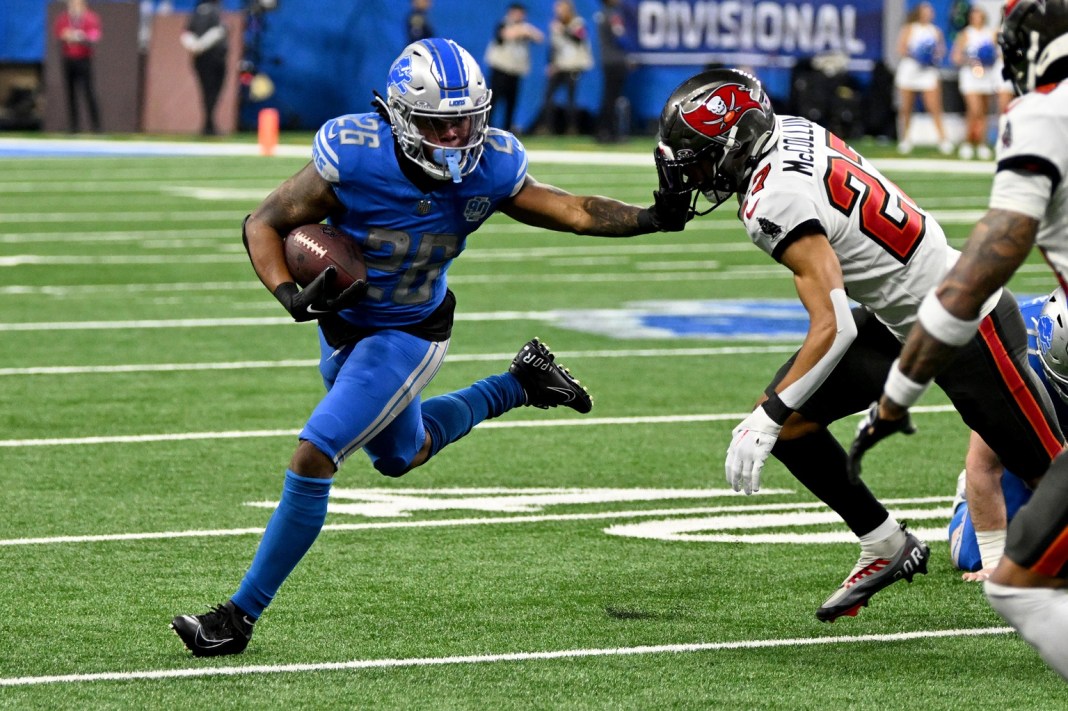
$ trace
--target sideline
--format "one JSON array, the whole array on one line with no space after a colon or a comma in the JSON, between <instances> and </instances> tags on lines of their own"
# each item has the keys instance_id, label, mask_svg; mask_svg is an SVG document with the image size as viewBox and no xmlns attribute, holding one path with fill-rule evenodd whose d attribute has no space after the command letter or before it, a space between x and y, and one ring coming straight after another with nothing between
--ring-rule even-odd
<instances>
[{"instance_id":1,"label":"sideline","mask_svg":"<svg viewBox=\"0 0 1068 711\"><path fill-rule=\"evenodd\" d=\"M363 669L404 668L469 664L627 656L791 647L803 647L876 642L880 643L1010 634L1015 631L1009 627L932 630L885 634L852 635L825 637L639 646L633 647L581 649L440 657L355 660L344 662L333 662L205 668L201 667L176 669L28 677L0 678L0 687L27 686L45 684L211 677L259 674L358 670Z\"/></svg>"}]
</instances>

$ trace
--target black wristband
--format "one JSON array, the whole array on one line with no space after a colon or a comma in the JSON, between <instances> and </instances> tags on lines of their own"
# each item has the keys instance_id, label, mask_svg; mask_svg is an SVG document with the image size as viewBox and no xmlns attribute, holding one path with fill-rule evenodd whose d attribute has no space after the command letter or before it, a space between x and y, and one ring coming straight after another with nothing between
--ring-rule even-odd
<instances>
[{"instance_id":1,"label":"black wristband","mask_svg":"<svg viewBox=\"0 0 1068 711\"><path fill-rule=\"evenodd\" d=\"M769 418L773 420L776 424L783 425L789 417L794 411L783 403L778 393L772 393L762 405Z\"/></svg>"},{"instance_id":2,"label":"black wristband","mask_svg":"<svg viewBox=\"0 0 1068 711\"><path fill-rule=\"evenodd\" d=\"M659 231L659 226L652 213L649 208L643 208L637 215L637 223L638 227L643 233L647 233Z\"/></svg>"},{"instance_id":3,"label":"black wristband","mask_svg":"<svg viewBox=\"0 0 1068 711\"><path fill-rule=\"evenodd\" d=\"M295 282L282 282L273 292L274 297L288 310L291 308L292 301L299 293L299 289Z\"/></svg>"}]
</instances>

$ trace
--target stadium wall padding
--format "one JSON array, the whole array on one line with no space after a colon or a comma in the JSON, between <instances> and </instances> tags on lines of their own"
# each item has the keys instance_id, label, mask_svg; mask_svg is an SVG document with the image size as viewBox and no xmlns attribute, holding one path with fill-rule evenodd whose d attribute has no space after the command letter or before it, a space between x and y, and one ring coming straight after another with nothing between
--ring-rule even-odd
<instances>
[{"instance_id":1,"label":"stadium wall padding","mask_svg":"<svg viewBox=\"0 0 1068 711\"><path fill-rule=\"evenodd\" d=\"M371 90L383 91L389 65L405 44L405 19L410 7L406 0L276 0L277 8L251 20L245 40L258 69L272 79L276 92L264 101L246 104L240 114L240 127L253 129L259 108L278 108L284 129L314 129L333 115L370 110ZM496 26L511 0L434 0L428 17L437 35L454 38L481 61ZM45 3L40 0L1 0L0 21L0 62L42 62L45 54ZM645 67L630 74L625 91L632 104L632 122L635 130L648 130L673 87L693 73L697 67ZM547 45L533 45L531 74L522 81L516 122L529 131L542 105L546 79ZM578 92L578 107L589 114L596 114L600 103L601 75L596 68L581 77ZM553 0L526 0L529 21L546 31L552 15ZM575 0L576 10L586 19L598 61L594 15L601 7L601 0ZM133 9L158 7L160 0L89 0L99 13L111 5ZM787 84L783 71L761 75L773 97L780 98ZM249 4L248 0L222 0L225 10L244 11ZM174 11L191 11L195 6L195 0L172 0ZM942 20L950 0L934 0ZM885 2L888 8L914 5L914 0Z\"/></svg>"}]
</instances>

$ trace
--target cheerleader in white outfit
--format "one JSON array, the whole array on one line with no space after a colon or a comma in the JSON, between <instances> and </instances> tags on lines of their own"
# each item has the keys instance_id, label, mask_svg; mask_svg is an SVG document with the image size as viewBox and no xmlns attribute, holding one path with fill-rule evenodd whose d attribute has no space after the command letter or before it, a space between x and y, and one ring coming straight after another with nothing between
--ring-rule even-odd
<instances>
[{"instance_id":1,"label":"cheerleader in white outfit","mask_svg":"<svg viewBox=\"0 0 1068 711\"><path fill-rule=\"evenodd\" d=\"M912 148L909 131L913 109L917 94L921 94L925 109L931 115L938 137L940 151L944 154L951 154L953 146L946 138L942 117L942 96L938 66L945 55L945 41L941 31L933 22L935 14L931 3L923 2L916 6L909 14L906 22L899 35L897 46L900 59L895 76L895 85L899 92L899 152L908 153Z\"/></svg>"},{"instance_id":2,"label":"cheerleader in white outfit","mask_svg":"<svg viewBox=\"0 0 1068 711\"><path fill-rule=\"evenodd\" d=\"M978 158L985 161L992 158L992 151L987 142L988 130L988 116L992 96L999 96L999 112L1004 109L1003 103L1011 94L1011 87L1002 77L1002 65L996 40L996 32L987 26L987 14L980 6L972 6L968 15L968 24L956 37L951 53L951 60L959 68L959 88L965 104L966 141L959 147L959 156L963 159Z\"/></svg>"}]
</instances>

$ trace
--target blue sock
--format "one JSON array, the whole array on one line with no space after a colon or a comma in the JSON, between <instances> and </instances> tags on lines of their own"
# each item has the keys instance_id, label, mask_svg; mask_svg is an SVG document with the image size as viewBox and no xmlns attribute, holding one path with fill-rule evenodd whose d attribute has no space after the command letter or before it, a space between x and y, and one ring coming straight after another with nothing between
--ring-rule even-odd
<instances>
[{"instance_id":1,"label":"blue sock","mask_svg":"<svg viewBox=\"0 0 1068 711\"><path fill-rule=\"evenodd\" d=\"M424 400L421 406L424 427L430 433L432 444L430 456L434 455L444 447L469 433L473 427L484 420L496 417L526 402L526 395L518 380L510 372L485 378L462 390Z\"/></svg>"},{"instance_id":2,"label":"blue sock","mask_svg":"<svg viewBox=\"0 0 1068 711\"><path fill-rule=\"evenodd\" d=\"M231 601L254 619L258 619L284 581L309 549L323 526L326 517L329 493L333 480L303 477L287 469L281 499L266 528L251 565Z\"/></svg>"}]
</instances>

